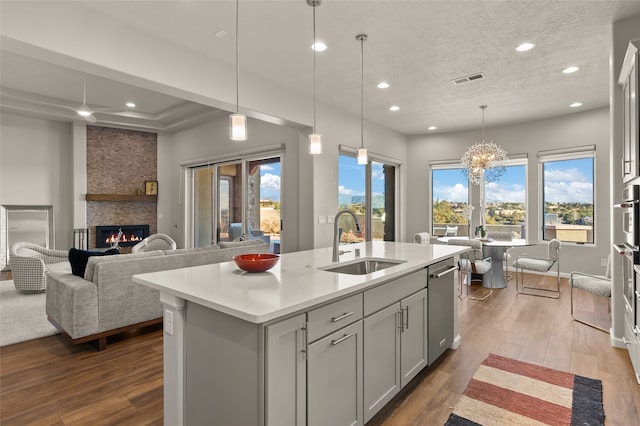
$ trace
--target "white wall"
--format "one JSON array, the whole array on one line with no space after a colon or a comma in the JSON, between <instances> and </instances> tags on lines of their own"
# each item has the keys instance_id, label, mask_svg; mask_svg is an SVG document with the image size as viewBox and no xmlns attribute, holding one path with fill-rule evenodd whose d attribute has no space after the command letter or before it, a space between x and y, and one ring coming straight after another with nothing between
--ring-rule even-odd
<instances>
[{"instance_id":1,"label":"white wall","mask_svg":"<svg viewBox=\"0 0 640 426\"><path fill-rule=\"evenodd\" d=\"M54 206L55 248L67 249L71 246L73 238L72 195L72 157L71 128L70 124L4 113L0 125L0 205L50 205Z\"/></svg>"},{"instance_id":2,"label":"white wall","mask_svg":"<svg viewBox=\"0 0 640 426\"><path fill-rule=\"evenodd\" d=\"M158 226L159 231L171 235L181 248L185 246L185 199L179 190L183 183L181 176L181 163L220 158L237 152L248 151L276 145L285 144L285 151L282 158L281 179L281 193L283 204L282 219L284 223L282 238L282 248L287 251L294 251L298 249L297 233L298 225L298 182L299 131L291 128L275 125L252 119L249 120L248 131L249 139L244 142L236 142L229 140L228 127L228 118L226 115L215 121L161 138L158 147L159 156L158 167L159 188L163 188L159 198L158 213L164 215ZM293 232L287 232L290 228Z\"/></svg>"},{"instance_id":3,"label":"white wall","mask_svg":"<svg viewBox=\"0 0 640 426\"><path fill-rule=\"evenodd\" d=\"M539 173L536 153L543 150L590 145L596 145L595 218L596 224L595 245L578 246L565 243L562 248L561 271L567 273L575 270L603 274L605 269L600 266L600 259L606 258L610 250L609 226L610 220L610 203L609 116L609 108L601 108L554 118L501 127L489 127L485 128L486 138L500 145L510 154L528 154L528 173L527 226L529 238L536 240L540 238L537 232L543 224L539 196ZM459 159L463 155L466 149L481 137L481 130L410 137L408 147L408 191L411 196L408 208L407 226L409 234L430 229L431 217L429 198L430 173L429 160ZM490 123L490 108L488 117Z\"/></svg>"}]
</instances>

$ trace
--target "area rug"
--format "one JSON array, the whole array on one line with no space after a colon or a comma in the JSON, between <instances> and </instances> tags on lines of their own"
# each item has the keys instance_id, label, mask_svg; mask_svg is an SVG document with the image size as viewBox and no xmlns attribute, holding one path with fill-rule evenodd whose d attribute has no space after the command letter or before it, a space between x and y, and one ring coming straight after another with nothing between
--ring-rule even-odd
<instances>
[{"instance_id":1,"label":"area rug","mask_svg":"<svg viewBox=\"0 0 640 426\"><path fill-rule=\"evenodd\" d=\"M52 335L59 332L47 319L45 308L46 298L46 293L30 294L21 293L16 290L12 281L0 281L0 347L29 340Z\"/></svg>"},{"instance_id":2,"label":"area rug","mask_svg":"<svg viewBox=\"0 0 640 426\"><path fill-rule=\"evenodd\" d=\"M448 420L445 426L475 425L604 425L604 412L602 402L602 382L597 380L515 360L497 355L490 354L477 369L460 400Z\"/></svg>"}]
</instances>

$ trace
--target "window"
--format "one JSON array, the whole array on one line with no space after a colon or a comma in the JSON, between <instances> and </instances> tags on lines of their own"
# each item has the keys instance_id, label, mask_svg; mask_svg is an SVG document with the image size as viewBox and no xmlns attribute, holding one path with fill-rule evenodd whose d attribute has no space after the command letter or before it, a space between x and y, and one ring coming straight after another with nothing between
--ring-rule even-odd
<instances>
[{"instance_id":1,"label":"window","mask_svg":"<svg viewBox=\"0 0 640 426\"><path fill-rule=\"evenodd\" d=\"M190 191L191 211L189 227L192 231L192 242L194 247L208 246L219 241L231 241L243 235L249 239L260 239L270 244L272 252L280 252L281 204L281 158L277 154L227 161L222 160L203 165L194 165L189 167L191 187Z\"/></svg>"},{"instance_id":2,"label":"window","mask_svg":"<svg viewBox=\"0 0 640 426\"><path fill-rule=\"evenodd\" d=\"M485 221L488 232L510 232L513 238L526 238L526 201L527 197L526 168L527 159L507 160L504 164L506 171L497 182L486 182L485 187Z\"/></svg>"},{"instance_id":3,"label":"window","mask_svg":"<svg viewBox=\"0 0 640 426\"><path fill-rule=\"evenodd\" d=\"M470 228L470 213L469 209L470 191L479 194L478 186L470 185L464 174L462 165L448 162L436 162L431 162L432 218L432 236L473 236L473 232ZM488 232L511 232L513 238L526 238L526 198L527 194L526 175L527 158L507 160L504 164L506 171L497 182L485 182L485 221ZM476 210L474 218L479 222L479 217Z\"/></svg>"},{"instance_id":4,"label":"window","mask_svg":"<svg viewBox=\"0 0 640 426\"><path fill-rule=\"evenodd\" d=\"M594 231L595 227L594 214L594 177L595 147L570 149L560 152L547 152L539 154L540 174L542 181L542 205L544 221L542 228L543 240L549 240L556 238L564 242L587 243L594 243Z\"/></svg>"},{"instance_id":5,"label":"window","mask_svg":"<svg viewBox=\"0 0 640 426\"><path fill-rule=\"evenodd\" d=\"M369 154L370 160L366 166L357 164L355 153L346 150L339 155L338 179L338 204L340 210L350 210L355 213L362 228L363 234L357 234L352 218L344 215L339 218L340 242L356 242L368 240L389 241L395 241L395 206L396 176L397 165Z\"/></svg>"},{"instance_id":6,"label":"window","mask_svg":"<svg viewBox=\"0 0 640 426\"><path fill-rule=\"evenodd\" d=\"M469 236L469 216L468 212L469 198L469 184L467 179L463 173L463 169L461 165L452 165L444 166L432 165L431 177L432 201L432 235L437 236Z\"/></svg>"}]
</instances>

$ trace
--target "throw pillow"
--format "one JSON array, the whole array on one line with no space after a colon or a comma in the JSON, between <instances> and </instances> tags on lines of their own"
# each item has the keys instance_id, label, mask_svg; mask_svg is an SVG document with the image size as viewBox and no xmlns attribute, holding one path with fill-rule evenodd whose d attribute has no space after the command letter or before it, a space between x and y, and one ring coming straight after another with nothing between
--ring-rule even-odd
<instances>
[{"instance_id":1,"label":"throw pillow","mask_svg":"<svg viewBox=\"0 0 640 426\"><path fill-rule=\"evenodd\" d=\"M89 257L93 256L97 256L114 255L119 254L119 250L114 248L103 252L97 251L88 251L71 248L69 251L69 261L71 265L72 273L74 275L84 278L86 266L88 261Z\"/></svg>"}]
</instances>

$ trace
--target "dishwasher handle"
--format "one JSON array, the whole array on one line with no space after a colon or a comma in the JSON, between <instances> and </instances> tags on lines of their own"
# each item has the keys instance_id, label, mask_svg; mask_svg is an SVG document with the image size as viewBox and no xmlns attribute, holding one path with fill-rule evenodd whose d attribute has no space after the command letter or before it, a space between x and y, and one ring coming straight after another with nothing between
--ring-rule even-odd
<instances>
[{"instance_id":1,"label":"dishwasher handle","mask_svg":"<svg viewBox=\"0 0 640 426\"><path fill-rule=\"evenodd\" d=\"M429 278L437 279L442 277L459 269L458 265L454 265L447 269L438 272L432 273L429 274Z\"/></svg>"}]
</instances>

